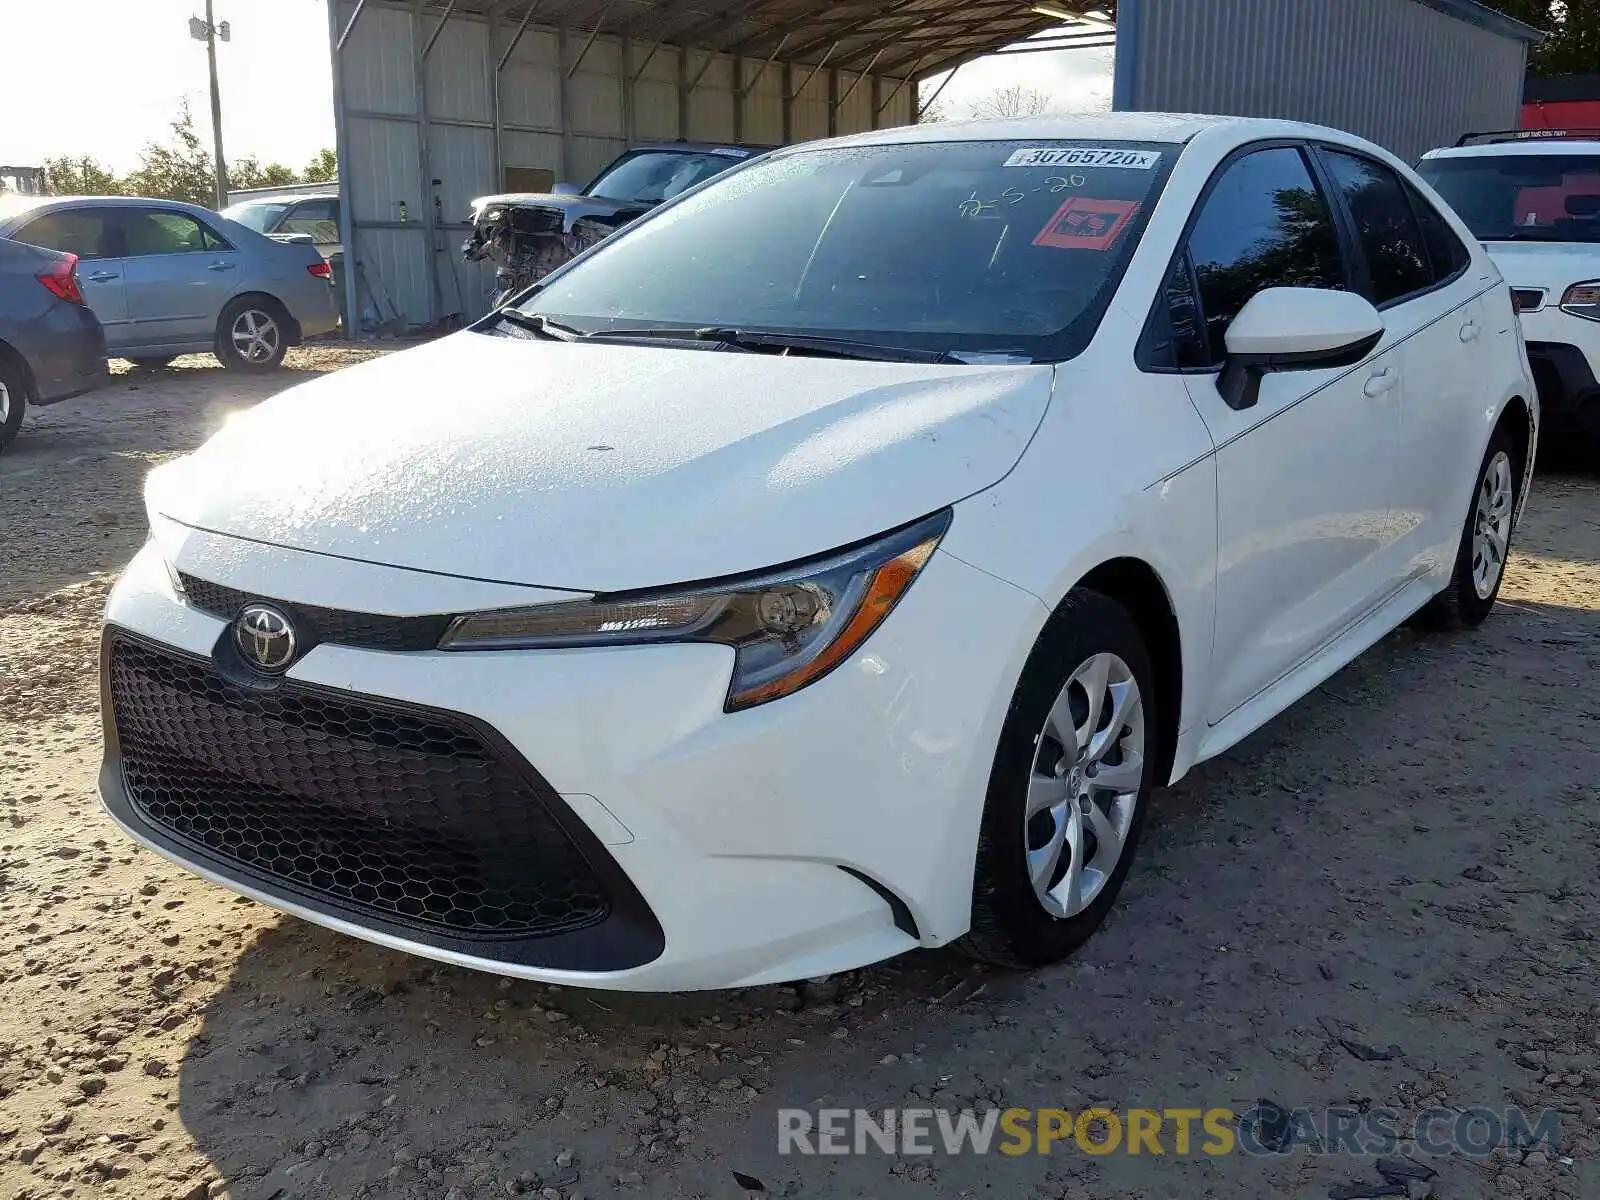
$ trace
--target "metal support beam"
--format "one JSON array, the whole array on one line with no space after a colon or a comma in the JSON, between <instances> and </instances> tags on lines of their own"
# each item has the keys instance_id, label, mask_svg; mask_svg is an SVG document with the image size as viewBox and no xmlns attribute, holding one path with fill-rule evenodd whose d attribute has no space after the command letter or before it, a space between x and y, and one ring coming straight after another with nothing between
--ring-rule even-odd
<instances>
[{"instance_id":1,"label":"metal support beam","mask_svg":"<svg viewBox=\"0 0 1600 1200\"><path fill-rule=\"evenodd\" d=\"M737 56L733 59L731 84L732 90L732 103L733 141L735 145L743 144L744 118L746 91L743 84L745 59L741 56Z\"/></svg>"},{"instance_id":2,"label":"metal support beam","mask_svg":"<svg viewBox=\"0 0 1600 1200\"><path fill-rule=\"evenodd\" d=\"M442 287L438 267L438 243L442 235L437 226L437 216L433 202L431 132L425 50L415 53L413 62L418 118L419 166L421 194L417 199L422 208L422 227L430 292L429 324L438 321L443 315ZM425 0L413 0L412 12L414 28L423 21Z\"/></svg>"},{"instance_id":3,"label":"metal support beam","mask_svg":"<svg viewBox=\"0 0 1600 1200\"><path fill-rule=\"evenodd\" d=\"M884 51L880 50L869 62L862 72L857 74L855 79L839 98L839 104L843 104L860 84L863 80L869 76Z\"/></svg>"},{"instance_id":4,"label":"metal support beam","mask_svg":"<svg viewBox=\"0 0 1600 1200\"><path fill-rule=\"evenodd\" d=\"M916 75L918 68L927 56L925 54L924 59L919 59L905 76L898 80L895 87L881 101L877 106L875 115L880 116Z\"/></svg>"},{"instance_id":5,"label":"metal support beam","mask_svg":"<svg viewBox=\"0 0 1600 1200\"><path fill-rule=\"evenodd\" d=\"M356 7L342 32L338 33L334 48L335 55L341 52L360 18L368 0L357 0ZM337 21L336 5L334 0L329 0L331 20Z\"/></svg>"},{"instance_id":6,"label":"metal support beam","mask_svg":"<svg viewBox=\"0 0 1600 1200\"><path fill-rule=\"evenodd\" d=\"M948 74L927 100L915 106L915 119L919 122L934 105L942 93L948 86L958 72L962 64L957 64Z\"/></svg>"},{"instance_id":7,"label":"metal support beam","mask_svg":"<svg viewBox=\"0 0 1600 1200\"><path fill-rule=\"evenodd\" d=\"M705 54L705 59L700 69L687 86L687 91L691 93L696 90L711 67L719 56L715 51L707 50Z\"/></svg>"},{"instance_id":8,"label":"metal support beam","mask_svg":"<svg viewBox=\"0 0 1600 1200\"><path fill-rule=\"evenodd\" d=\"M426 60L447 22L453 14L458 0L449 0L446 9L426 41L421 53L421 59Z\"/></svg>"},{"instance_id":9,"label":"metal support beam","mask_svg":"<svg viewBox=\"0 0 1600 1200\"><path fill-rule=\"evenodd\" d=\"M677 56L675 86L678 111L678 138L687 139L689 119L689 89L687 85L687 62L688 50L679 45Z\"/></svg>"},{"instance_id":10,"label":"metal support beam","mask_svg":"<svg viewBox=\"0 0 1600 1200\"><path fill-rule=\"evenodd\" d=\"M588 37L580 53L567 71L568 78L573 77L587 56L601 32L607 19L615 5L616 0L608 0L607 4L591 29Z\"/></svg>"},{"instance_id":11,"label":"metal support beam","mask_svg":"<svg viewBox=\"0 0 1600 1200\"><path fill-rule=\"evenodd\" d=\"M570 91L570 75L565 69L568 57L568 27L564 24L558 27L557 36L558 62L557 67L558 97L558 124L561 129L558 182L571 182L573 162Z\"/></svg>"},{"instance_id":12,"label":"metal support beam","mask_svg":"<svg viewBox=\"0 0 1600 1200\"><path fill-rule=\"evenodd\" d=\"M816 27L819 22L815 12L806 12L804 15L784 21L770 28L742 39L725 47L730 53L743 53L770 38L800 31L808 27ZM859 3L849 6L846 17L854 17L862 14L863 5ZM866 19L872 19L882 15L880 1L872 5L873 14Z\"/></svg>"},{"instance_id":13,"label":"metal support beam","mask_svg":"<svg viewBox=\"0 0 1600 1200\"><path fill-rule=\"evenodd\" d=\"M793 109L795 95L793 65L786 61L783 66L782 94L780 103L781 111L781 141L786 145L794 141L793 120Z\"/></svg>"},{"instance_id":14,"label":"metal support beam","mask_svg":"<svg viewBox=\"0 0 1600 1200\"><path fill-rule=\"evenodd\" d=\"M811 70L799 87L795 90L794 94L799 95L804 93L819 72L823 70L837 45L830 46L822 58Z\"/></svg>"},{"instance_id":15,"label":"metal support beam","mask_svg":"<svg viewBox=\"0 0 1600 1200\"><path fill-rule=\"evenodd\" d=\"M635 52L635 42L631 36L626 36L622 39L620 69L621 99L623 134L625 142L631 145L635 141L636 125L636 77L633 71L633 60Z\"/></svg>"},{"instance_id":16,"label":"metal support beam","mask_svg":"<svg viewBox=\"0 0 1600 1200\"><path fill-rule=\"evenodd\" d=\"M828 90L828 110L827 133L829 137L838 136L838 122L840 98L839 93L839 80L838 71L830 69L827 74Z\"/></svg>"},{"instance_id":17,"label":"metal support beam","mask_svg":"<svg viewBox=\"0 0 1600 1200\"><path fill-rule=\"evenodd\" d=\"M499 191L504 187L505 173L504 169L502 116L499 71L493 68L488 72L491 97L491 118L493 126L493 148L494 190ZM499 33L499 10L492 6L487 12L487 32L489 52L492 57Z\"/></svg>"},{"instance_id":18,"label":"metal support beam","mask_svg":"<svg viewBox=\"0 0 1600 1200\"><path fill-rule=\"evenodd\" d=\"M542 0L531 0L513 36L498 61L496 68L496 75L502 72L520 41L531 19L540 7Z\"/></svg>"},{"instance_id":19,"label":"metal support beam","mask_svg":"<svg viewBox=\"0 0 1600 1200\"><path fill-rule=\"evenodd\" d=\"M362 325L357 284L359 261L354 229L352 198L354 169L350 159L350 142L340 55L338 49L349 27L340 34L337 5L331 0L328 4L329 41L333 49L331 54L336 153L338 165L339 220L341 244L340 284L343 291L344 337L355 339L361 337Z\"/></svg>"},{"instance_id":20,"label":"metal support beam","mask_svg":"<svg viewBox=\"0 0 1600 1200\"><path fill-rule=\"evenodd\" d=\"M788 38L786 34L768 57L758 69L753 77L745 84L739 94L741 99L752 91L781 52ZM736 61L743 62L742 57L737 57Z\"/></svg>"}]
</instances>

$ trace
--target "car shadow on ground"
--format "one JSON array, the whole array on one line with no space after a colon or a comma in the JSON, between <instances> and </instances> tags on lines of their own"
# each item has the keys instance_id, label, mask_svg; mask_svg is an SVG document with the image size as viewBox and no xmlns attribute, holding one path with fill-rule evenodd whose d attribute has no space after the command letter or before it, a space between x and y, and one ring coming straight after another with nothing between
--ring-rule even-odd
<instances>
[{"instance_id":1,"label":"car shadow on ground","mask_svg":"<svg viewBox=\"0 0 1600 1200\"><path fill-rule=\"evenodd\" d=\"M945 951L916 953L804 990L776 986L728 993L633 996L530 984L434 965L281 917L241 952L179 1068L175 1098L185 1129L243 1200L304 1195L560 1195L744 1196L736 1170L778 1195L819 1198L1003 1194L1053 1197L1326 1195L1339 1182L1379 1182L1368 1158L1083 1155L797 1158L776 1153L778 1108L1001 1105L1248 1109L1263 1097L1318 1110L1353 1102L1412 1115L1428 1105L1487 1106L1571 1104L1512 1059L1525 1038L1590 1041L1597 969L1580 931L1600 923L1593 867L1600 837L1590 740L1600 709L1578 699L1600 668L1600 610L1509 601L1481 631L1450 636L1396 633L1252 738L1159 796L1131 882L1106 928L1070 962L1032 976L984 969ZM1443 1197L1493 1195L1495 1163L1459 1156L1436 1161ZM1593 1133L1571 1108L1579 1165L1538 1195L1594 1195ZM1352 1045L1403 1048L1395 1059L1364 1059Z\"/></svg>"}]
</instances>

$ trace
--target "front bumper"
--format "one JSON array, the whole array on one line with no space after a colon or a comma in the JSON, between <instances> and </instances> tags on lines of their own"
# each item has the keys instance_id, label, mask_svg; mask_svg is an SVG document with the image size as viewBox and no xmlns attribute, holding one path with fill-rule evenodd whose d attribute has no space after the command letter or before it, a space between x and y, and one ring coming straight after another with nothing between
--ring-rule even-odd
<instances>
[{"instance_id":1,"label":"front bumper","mask_svg":"<svg viewBox=\"0 0 1600 1200\"><path fill-rule=\"evenodd\" d=\"M1549 302L1541 309L1521 314L1521 324L1538 392L1546 432L1559 437L1579 437L1600 446L1600 323L1565 313Z\"/></svg>"},{"instance_id":2,"label":"front bumper","mask_svg":"<svg viewBox=\"0 0 1600 1200\"><path fill-rule=\"evenodd\" d=\"M107 703L107 755L100 786L109 813L136 839L206 878L333 929L442 961L553 982L638 991L739 986L801 978L862 965L919 945L941 945L967 930L977 834L993 751L1015 682L1046 612L1033 596L938 553L892 615L851 661L796 695L742 713L723 713L732 653L720 646L676 645L531 652L387 652L327 644L315 646L288 673L289 686L440 715L478 731L514 762L589 859L613 903L607 920L550 937L517 939L447 936L265 876L230 855L208 852L143 814L129 797L113 704ZM226 624L175 593L156 543L137 557L111 596L107 645L122 636L205 665L225 640ZM416 591L415 573L260 547L281 560L273 578L297 581L266 594L278 600L355 609L386 579L390 597ZM216 578L240 557L225 538L190 536L170 556L189 574L247 588L251 581ZM430 610L390 606L397 616Z\"/></svg>"}]
</instances>

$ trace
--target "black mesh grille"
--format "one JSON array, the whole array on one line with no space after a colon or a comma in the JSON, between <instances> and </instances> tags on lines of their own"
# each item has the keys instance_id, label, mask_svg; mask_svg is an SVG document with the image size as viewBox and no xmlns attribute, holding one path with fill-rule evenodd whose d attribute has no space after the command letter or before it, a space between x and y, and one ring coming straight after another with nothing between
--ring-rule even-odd
<instances>
[{"instance_id":1,"label":"black mesh grille","mask_svg":"<svg viewBox=\"0 0 1600 1200\"><path fill-rule=\"evenodd\" d=\"M523 936L571 931L604 920L609 901L584 854L561 829L533 788L471 729L440 714L391 711L293 682L260 693L228 685L203 664L119 639L110 646L110 697L129 798L144 819L262 879L408 923L475 935Z\"/></svg>"},{"instance_id":2,"label":"black mesh grille","mask_svg":"<svg viewBox=\"0 0 1600 1200\"><path fill-rule=\"evenodd\" d=\"M302 649L318 643L329 643L369 649L401 651L434 649L453 618L449 615L400 617L351 612L276 600L226 587L180 572L180 577L190 603L204 611L229 621L249 602L267 599L292 617L300 633Z\"/></svg>"}]
</instances>

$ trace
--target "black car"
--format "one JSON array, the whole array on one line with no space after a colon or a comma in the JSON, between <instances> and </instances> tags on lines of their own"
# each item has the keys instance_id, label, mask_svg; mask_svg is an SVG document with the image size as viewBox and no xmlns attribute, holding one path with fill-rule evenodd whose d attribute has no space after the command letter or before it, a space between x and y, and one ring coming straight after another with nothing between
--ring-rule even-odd
<instances>
[{"instance_id":1,"label":"black car","mask_svg":"<svg viewBox=\"0 0 1600 1200\"><path fill-rule=\"evenodd\" d=\"M557 183L551 193L509 193L475 199L470 217L474 229L461 249L468 262L491 260L496 264L496 306L594 244L665 201L726 170L767 152L770 148L681 141L636 147L622 154L585 187Z\"/></svg>"},{"instance_id":2,"label":"black car","mask_svg":"<svg viewBox=\"0 0 1600 1200\"><path fill-rule=\"evenodd\" d=\"M78 256L0 238L0 450L15 438L28 405L44 405L64 400L100 385L107 375L105 338L100 322L85 303L77 278Z\"/></svg>"}]
</instances>

